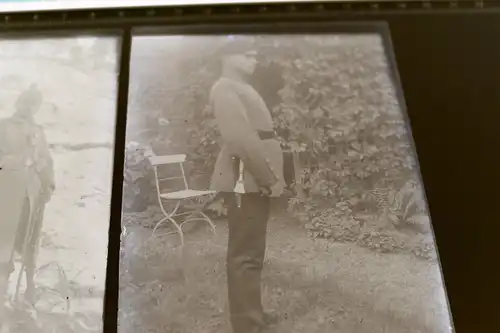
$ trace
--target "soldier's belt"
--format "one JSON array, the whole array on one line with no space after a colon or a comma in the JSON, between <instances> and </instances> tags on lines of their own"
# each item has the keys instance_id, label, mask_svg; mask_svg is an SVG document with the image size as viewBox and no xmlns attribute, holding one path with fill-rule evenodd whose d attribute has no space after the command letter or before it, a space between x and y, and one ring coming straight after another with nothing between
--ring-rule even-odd
<instances>
[{"instance_id":1,"label":"soldier's belt","mask_svg":"<svg viewBox=\"0 0 500 333\"><path fill-rule=\"evenodd\" d=\"M257 130L258 135L261 140L267 140L276 138L276 136L277 136L275 131L269 131Z\"/></svg>"}]
</instances>

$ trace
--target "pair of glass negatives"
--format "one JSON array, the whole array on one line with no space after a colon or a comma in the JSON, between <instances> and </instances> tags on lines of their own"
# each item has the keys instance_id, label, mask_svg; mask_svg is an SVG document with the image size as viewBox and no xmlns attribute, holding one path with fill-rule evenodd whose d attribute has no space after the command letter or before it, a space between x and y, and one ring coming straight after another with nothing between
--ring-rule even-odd
<instances>
[{"instance_id":1,"label":"pair of glass negatives","mask_svg":"<svg viewBox=\"0 0 500 333\"><path fill-rule=\"evenodd\" d=\"M122 226L119 281L118 332L188 332L192 333L251 332L272 328L274 332L452 332L451 322L418 167L397 75L397 64L392 61L389 36L377 30L336 34L334 26L331 33L313 34L217 35L137 34L132 37L122 207ZM103 332L102 319L109 223L120 38L90 36L26 39L5 37L1 40L0 205L2 328L5 332Z\"/></svg>"}]
</instances>

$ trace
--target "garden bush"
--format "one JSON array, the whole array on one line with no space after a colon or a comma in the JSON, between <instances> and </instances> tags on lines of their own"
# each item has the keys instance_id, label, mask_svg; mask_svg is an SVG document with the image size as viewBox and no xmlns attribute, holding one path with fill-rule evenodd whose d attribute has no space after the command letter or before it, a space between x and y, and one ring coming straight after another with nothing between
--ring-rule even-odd
<instances>
[{"instance_id":1,"label":"garden bush","mask_svg":"<svg viewBox=\"0 0 500 333\"><path fill-rule=\"evenodd\" d=\"M395 76L388 63L381 39L377 35L339 36L332 37L315 36L255 37L254 41L261 58L252 82L271 110L283 149L293 155L293 166L286 166L295 172L294 195L289 202L289 211L303 221L311 236L356 243L379 251L390 252L405 250L427 258L432 255L433 241L417 167L401 103L398 99ZM194 188L207 188L219 147L219 139L208 101L209 90L219 75L218 60L214 53L225 38L188 37L172 40L168 50L156 42L144 43L147 53L135 55L132 71L131 106L129 114L128 140L132 143L127 152L127 171L125 185L135 189L131 198L125 200L131 210L145 209L154 199L145 192L153 193L151 173L141 157L148 146L158 153L185 153L189 155L188 176Z\"/></svg>"}]
</instances>

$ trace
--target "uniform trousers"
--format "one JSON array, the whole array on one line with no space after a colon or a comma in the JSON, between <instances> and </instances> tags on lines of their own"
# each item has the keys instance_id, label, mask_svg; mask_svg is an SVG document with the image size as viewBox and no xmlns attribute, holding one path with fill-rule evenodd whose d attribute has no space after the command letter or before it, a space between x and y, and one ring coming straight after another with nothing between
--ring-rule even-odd
<instances>
[{"instance_id":1,"label":"uniform trousers","mask_svg":"<svg viewBox=\"0 0 500 333\"><path fill-rule=\"evenodd\" d=\"M231 324L233 329L233 333L257 333L265 326L261 295L261 274L265 255L267 226L270 212L270 198L257 193L246 193L241 196L240 206L238 208L235 193L224 193L224 201L228 210L229 230L227 257L227 277L229 308Z\"/></svg>"}]
</instances>

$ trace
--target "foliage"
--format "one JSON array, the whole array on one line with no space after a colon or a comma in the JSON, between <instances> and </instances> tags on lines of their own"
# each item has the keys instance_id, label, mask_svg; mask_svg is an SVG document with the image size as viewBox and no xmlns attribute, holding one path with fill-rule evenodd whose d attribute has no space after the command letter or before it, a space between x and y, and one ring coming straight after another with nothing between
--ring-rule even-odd
<instances>
[{"instance_id":1,"label":"foliage","mask_svg":"<svg viewBox=\"0 0 500 333\"><path fill-rule=\"evenodd\" d=\"M395 193L388 213L377 215L356 210L349 202L339 202L334 207L318 210L306 205L306 213L298 214L308 229L311 237L332 239L339 242L350 242L382 253L403 252L412 253L419 257L427 259L435 258L434 242L429 229L429 221L424 207L420 206L423 200L416 201L416 196L422 191L410 182L404 187ZM291 201L290 211L295 212L301 212L303 203L296 199Z\"/></svg>"},{"instance_id":2,"label":"foliage","mask_svg":"<svg viewBox=\"0 0 500 333\"><path fill-rule=\"evenodd\" d=\"M294 165L299 176L295 184L295 197L290 199L289 209L304 222L312 237L321 237L352 242L383 251L398 251L409 246L401 235L410 230L414 236L425 233L426 247L431 242L430 229L414 156L404 117L397 98L396 89L380 38L374 35L328 37L290 36L281 38L266 36L255 38L256 47L263 56L252 82L270 108L284 149L294 153L299 163ZM134 88L133 99L138 103L131 110L140 127L131 132L144 134L142 138L133 137L138 141L145 142L160 152L187 153L190 158L188 174L195 187L206 188L219 147L219 139L208 103L208 95L211 86L219 74L214 49L223 41L210 38L210 46L206 40L195 37L182 41L182 60L172 55L170 63L138 58L137 69L132 71L133 81L142 83ZM169 74L169 78L157 75L157 71ZM151 110L146 117L140 110Z\"/></svg>"},{"instance_id":3,"label":"foliage","mask_svg":"<svg viewBox=\"0 0 500 333\"><path fill-rule=\"evenodd\" d=\"M145 155L146 148L138 143L132 141L127 143L125 153L123 201L123 209L125 212L136 211L142 211L151 204L155 202L156 198L155 184L153 172Z\"/></svg>"}]
</instances>

